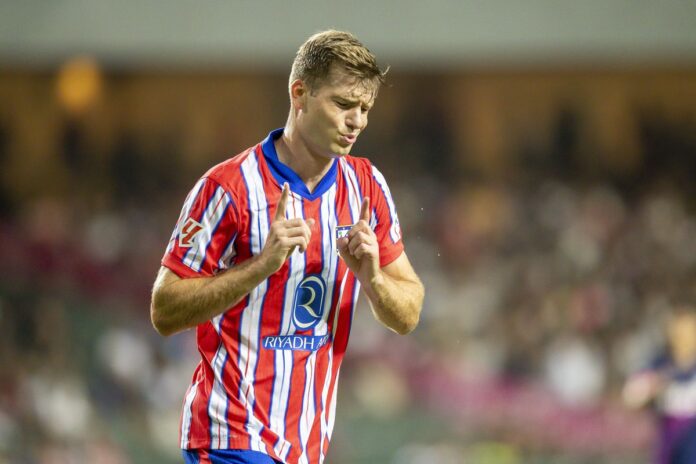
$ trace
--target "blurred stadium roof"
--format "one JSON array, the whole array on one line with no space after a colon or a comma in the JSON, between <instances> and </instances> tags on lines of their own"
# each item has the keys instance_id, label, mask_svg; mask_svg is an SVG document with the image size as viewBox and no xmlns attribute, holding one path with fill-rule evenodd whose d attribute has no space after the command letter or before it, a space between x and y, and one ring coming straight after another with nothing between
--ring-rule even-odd
<instances>
[{"instance_id":1,"label":"blurred stadium roof","mask_svg":"<svg viewBox=\"0 0 696 464\"><path fill-rule=\"evenodd\" d=\"M0 66L50 67L74 54L90 54L107 66L119 68L150 66L286 69L295 49L310 33L331 27L353 31L380 56L381 62L410 68L455 68L463 66L536 65L567 63L616 64L696 63L696 2L692 0L585 0L572 2L555 0L429 0L290 1L282 0L21 0L0 0Z\"/></svg>"}]
</instances>

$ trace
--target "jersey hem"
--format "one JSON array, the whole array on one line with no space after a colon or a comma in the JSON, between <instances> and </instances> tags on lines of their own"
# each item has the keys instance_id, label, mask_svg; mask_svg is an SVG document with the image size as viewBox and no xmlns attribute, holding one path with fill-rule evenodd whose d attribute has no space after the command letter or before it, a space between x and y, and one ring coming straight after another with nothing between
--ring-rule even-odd
<instances>
[{"instance_id":1,"label":"jersey hem","mask_svg":"<svg viewBox=\"0 0 696 464\"><path fill-rule=\"evenodd\" d=\"M230 439L228 445L224 447L218 447L210 446L209 440L204 439L196 440L194 439L190 440L187 447L181 447L181 450L190 451L201 449L218 450L229 450L254 451L266 455L273 459L281 462L285 462L274 453L269 453L265 451L260 451L249 448L249 438L239 438L237 439ZM269 444L263 443L266 448L269 448Z\"/></svg>"}]
</instances>

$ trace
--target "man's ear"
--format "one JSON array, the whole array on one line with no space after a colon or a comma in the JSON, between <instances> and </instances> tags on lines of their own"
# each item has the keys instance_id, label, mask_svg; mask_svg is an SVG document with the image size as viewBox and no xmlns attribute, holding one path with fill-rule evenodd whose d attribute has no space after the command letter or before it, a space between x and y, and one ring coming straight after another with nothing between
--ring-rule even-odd
<instances>
[{"instance_id":1,"label":"man's ear","mask_svg":"<svg viewBox=\"0 0 696 464\"><path fill-rule=\"evenodd\" d=\"M306 102L307 95L309 94L309 90L305 82L299 79L296 79L290 83L289 88L290 97L292 104L295 109L300 110L304 109Z\"/></svg>"}]
</instances>

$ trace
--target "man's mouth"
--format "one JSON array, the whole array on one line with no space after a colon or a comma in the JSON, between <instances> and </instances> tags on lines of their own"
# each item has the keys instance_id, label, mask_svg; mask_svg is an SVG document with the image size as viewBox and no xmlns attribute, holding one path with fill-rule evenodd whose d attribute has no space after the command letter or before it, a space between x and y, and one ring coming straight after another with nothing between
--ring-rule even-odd
<instances>
[{"instance_id":1,"label":"man's mouth","mask_svg":"<svg viewBox=\"0 0 696 464\"><path fill-rule=\"evenodd\" d=\"M340 134L340 138L343 143L351 145L354 144L357 138L357 134Z\"/></svg>"}]
</instances>

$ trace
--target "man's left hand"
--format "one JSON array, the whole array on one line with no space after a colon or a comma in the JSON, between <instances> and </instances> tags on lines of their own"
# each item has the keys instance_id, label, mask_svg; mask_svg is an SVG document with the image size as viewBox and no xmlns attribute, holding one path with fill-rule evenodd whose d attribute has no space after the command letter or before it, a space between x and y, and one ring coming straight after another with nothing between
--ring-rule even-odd
<instances>
[{"instance_id":1,"label":"man's left hand","mask_svg":"<svg viewBox=\"0 0 696 464\"><path fill-rule=\"evenodd\" d=\"M379 247L377 241L376 235L369 225L370 212L369 201L369 197L365 197L362 202L360 216L360 220L352 227L347 236L338 239L337 244L341 258L345 261L350 270L353 272L363 285L367 285L373 277L377 275L380 269Z\"/></svg>"}]
</instances>

